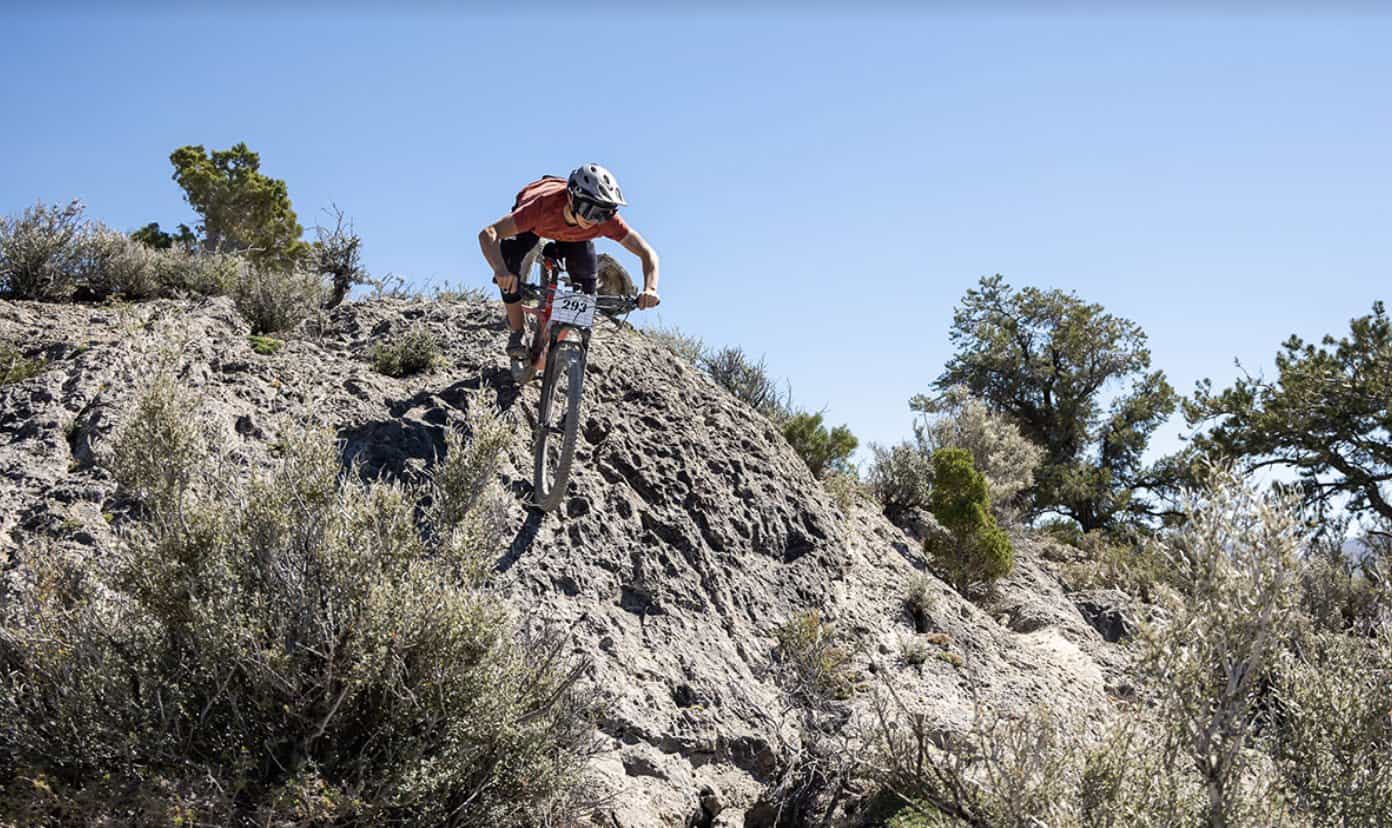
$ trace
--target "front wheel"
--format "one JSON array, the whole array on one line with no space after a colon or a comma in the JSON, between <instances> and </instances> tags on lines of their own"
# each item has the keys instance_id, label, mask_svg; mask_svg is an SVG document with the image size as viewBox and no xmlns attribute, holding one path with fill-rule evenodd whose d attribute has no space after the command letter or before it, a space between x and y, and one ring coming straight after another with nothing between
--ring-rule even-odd
<instances>
[{"instance_id":1,"label":"front wheel","mask_svg":"<svg viewBox=\"0 0 1392 828\"><path fill-rule=\"evenodd\" d=\"M540 394L534 446L535 462L534 485L534 504L543 511L552 511L564 496L574 455L579 425L579 411L584 377L585 351L579 342L564 341L553 344L548 353Z\"/></svg>"}]
</instances>

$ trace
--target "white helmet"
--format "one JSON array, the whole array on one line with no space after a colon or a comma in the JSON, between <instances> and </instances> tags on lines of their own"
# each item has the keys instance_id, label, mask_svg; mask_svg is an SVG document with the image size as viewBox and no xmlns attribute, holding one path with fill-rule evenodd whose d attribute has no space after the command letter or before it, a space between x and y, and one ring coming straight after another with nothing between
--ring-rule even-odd
<instances>
[{"instance_id":1,"label":"white helmet","mask_svg":"<svg viewBox=\"0 0 1392 828\"><path fill-rule=\"evenodd\" d=\"M606 168L593 163L589 163L576 168L570 175L568 181L568 191L576 199L590 202L598 207L611 209L626 205L616 179Z\"/></svg>"}]
</instances>

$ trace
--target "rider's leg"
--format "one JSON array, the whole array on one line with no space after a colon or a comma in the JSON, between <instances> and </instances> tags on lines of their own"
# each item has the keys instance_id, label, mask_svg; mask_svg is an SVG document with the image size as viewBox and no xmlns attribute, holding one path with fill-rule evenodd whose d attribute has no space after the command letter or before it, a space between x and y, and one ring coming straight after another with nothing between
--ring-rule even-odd
<instances>
[{"instance_id":1,"label":"rider's leg","mask_svg":"<svg viewBox=\"0 0 1392 828\"><path fill-rule=\"evenodd\" d=\"M506 317L510 330L515 332L523 330L523 314L520 304L521 296L520 292L521 266L528 253L534 248L539 238L533 233L522 233L515 236L503 239L500 243L500 251L509 272L519 277L518 289L511 292L505 292L499 287L502 300L505 305Z\"/></svg>"},{"instance_id":2,"label":"rider's leg","mask_svg":"<svg viewBox=\"0 0 1392 828\"><path fill-rule=\"evenodd\" d=\"M581 242L557 242L557 250L565 262L567 272L586 293L594 294L596 286L597 255L594 243L590 240Z\"/></svg>"}]
</instances>

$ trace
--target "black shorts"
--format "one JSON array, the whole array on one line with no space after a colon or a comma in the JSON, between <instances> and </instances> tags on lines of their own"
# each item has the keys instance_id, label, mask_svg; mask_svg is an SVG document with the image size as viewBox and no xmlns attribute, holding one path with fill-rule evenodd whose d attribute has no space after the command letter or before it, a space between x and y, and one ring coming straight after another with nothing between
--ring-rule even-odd
<instances>
[{"instance_id":1,"label":"black shorts","mask_svg":"<svg viewBox=\"0 0 1392 828\"><path fill-rule=\"evenodd\" d=\"M587 293L594 293L597 267L597 255L593 241L571 242L555 241L558 257L563 263L569 276ZM521 277L520 271L524 258L536 245L540 238L534 233L526 232L501 240L500 249L509 273ZM510 304L520 301L521 295L517 292L504 292L499 288L503 301Z\"/></svg>"}]
</instances>

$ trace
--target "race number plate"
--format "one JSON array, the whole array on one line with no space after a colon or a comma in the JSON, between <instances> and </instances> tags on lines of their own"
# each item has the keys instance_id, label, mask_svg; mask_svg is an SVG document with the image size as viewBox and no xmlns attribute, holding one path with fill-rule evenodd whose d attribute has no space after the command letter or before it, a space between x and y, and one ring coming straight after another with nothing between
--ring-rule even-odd
<instances>
[{"instance_id":1,"label":"race number plate","mask_svg":"<svg viewBox=\"0 0 1392 828\"><path fill-rule=\"evenodd\" d=\"M573 292L557 293L553 303L551 320L552 324L565 324L585 328L592 327L596 305L595 296L579 291Z\"/></svg>"}]
</instances>

